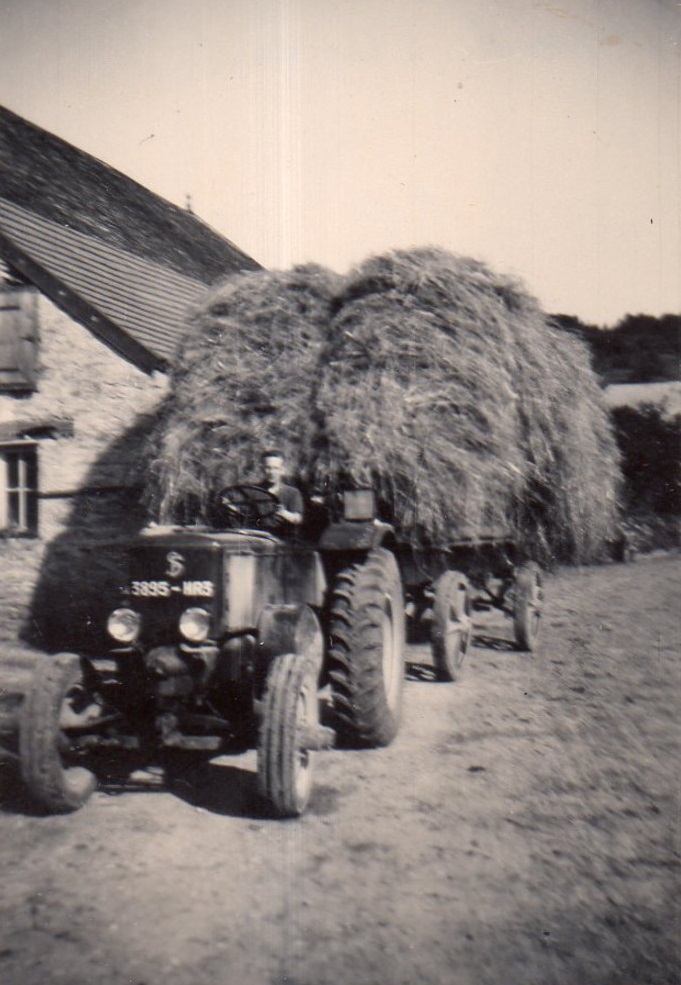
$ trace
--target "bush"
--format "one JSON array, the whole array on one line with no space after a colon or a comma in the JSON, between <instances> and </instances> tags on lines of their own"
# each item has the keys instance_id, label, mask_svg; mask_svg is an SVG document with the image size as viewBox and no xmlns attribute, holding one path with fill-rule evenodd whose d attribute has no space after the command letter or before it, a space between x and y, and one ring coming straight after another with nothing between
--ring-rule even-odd
<instances>
[{"instance_id":1,"label":"bush","mask_svg":"<svg viewBox=\"0 0 681 985\"><path fill-rule=\"evenodd\" d=\"M612 414L617 441L621 452L625 505L628 510L649 511L664 515L679 514L681 510L681 458L680 451L681 415L667 416L662 408L651 404L634 407L629 406L614 408Z\"/></svg>"}]
</instances>

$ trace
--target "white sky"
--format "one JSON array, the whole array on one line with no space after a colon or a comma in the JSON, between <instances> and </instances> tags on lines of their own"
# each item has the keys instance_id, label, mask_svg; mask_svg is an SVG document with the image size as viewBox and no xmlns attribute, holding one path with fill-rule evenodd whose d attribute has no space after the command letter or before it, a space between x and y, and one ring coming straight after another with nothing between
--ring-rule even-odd
<instances>
[{"instance_id":1,"label":"white sky","mask_svg":"<svg viewBox=\"0 0 681 985\"><path fill-rule=\"evenodd\" d=\"M681 3L670 0L239 0L0 0L0 103L112 165L180 206L189 192L196 213L268 267L313 260L341 271L372 253L399 246L436 245L481 258L497 268L520 275L548 311L576 314L587 321L610 325L627 313L681 312Z\"/></svg>"}]
</instances>

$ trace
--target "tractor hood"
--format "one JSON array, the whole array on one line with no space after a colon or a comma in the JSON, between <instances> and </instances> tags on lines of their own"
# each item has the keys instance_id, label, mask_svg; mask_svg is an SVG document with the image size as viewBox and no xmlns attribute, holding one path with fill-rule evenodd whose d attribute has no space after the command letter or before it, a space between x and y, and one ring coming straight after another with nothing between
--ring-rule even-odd
<instances>
[{"instance_id":1,"label":"tractor hood","mask_svg":"<svg viewBox=\"0 0 681 985\"><path fill-rule=\"evenodd\" d=\"M131 541L128 554L128 583L122 588L128 604L142 615L147 639L157 643L171 642L183 611L191 607L203 609L211 616L211 636L218 639L226 633L237 633L255 627L260 612L264 606L275 604L298 604L321 605L326 587L323 569L316 552L303 545L289 544L268 533L250 530L215 531L208 528L151 527Z\"/></svg>"},{"instance_id":2,"label":"tractor hood","mask_svg":"<svg viewBox=\"0 0 681 985\"><path fill-rule=\"evenodd\" d=\"M146 546L169 550L196 549L212 547L231 554L271 554L282 545L282 541L271 533L254 530L238 529L219 531L206 527L149 526L131 544L132 549L142 549Z\"/></svg>"}]
</instances>

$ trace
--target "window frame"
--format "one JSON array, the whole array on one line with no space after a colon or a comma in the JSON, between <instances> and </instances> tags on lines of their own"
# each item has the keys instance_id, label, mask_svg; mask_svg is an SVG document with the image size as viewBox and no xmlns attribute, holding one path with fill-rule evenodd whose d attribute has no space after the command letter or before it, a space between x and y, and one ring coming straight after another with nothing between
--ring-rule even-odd
<instances>
[{"instance_id":1,"label":"window frame","mask_svg":"<svg viewBox=\"0 0 681 985\"><path fill-rule=\"evenodd\" d=\"M39 465L38 442L30 439L21 439L0 442L0 538L38 538L39 528ZM11 476L14 460L16 464L16 477ZM16 480L10 483L10 477Z\"/></svg>"}]
</instances>

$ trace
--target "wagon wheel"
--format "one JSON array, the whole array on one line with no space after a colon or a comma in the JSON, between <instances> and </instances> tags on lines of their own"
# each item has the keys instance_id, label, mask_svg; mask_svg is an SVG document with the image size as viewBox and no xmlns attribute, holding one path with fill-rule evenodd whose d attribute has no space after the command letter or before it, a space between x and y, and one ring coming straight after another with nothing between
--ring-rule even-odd
<instances>
[{"instance_id":1,"label":"wagon wheel","mask_svg":"<svg viewBox=\"0 0 681 985\"><path fill-rule=\"evenodd\" d=\"M433 608L433 619L431 629L431 642L432 654L438 679L442 681L454 681L460 677L463 663L472 639L471 601L467 577L459 572L447 571L437 581L435 585Z\"/></svg>"},{"instance_id":2,"label":"wagon wheel","mask_svg":"<svg viewBox=\"0 0 681 985\"><path fill-rule=\"evenodd\" d=\"M543 601L542 576L540 567L534 562L528 562L517 569L514 575L513 590L513 620L515 641L520 649L530 651L535 649L539 632Z\"/></svg>"}]
</instances>

